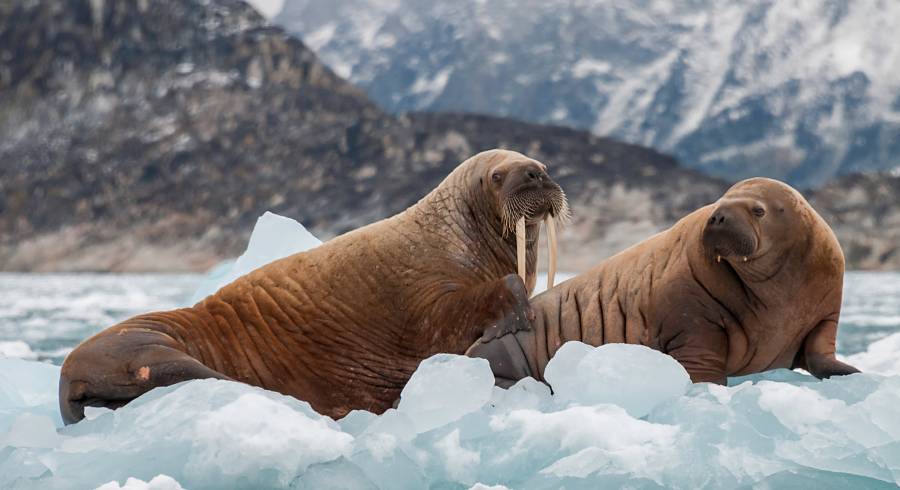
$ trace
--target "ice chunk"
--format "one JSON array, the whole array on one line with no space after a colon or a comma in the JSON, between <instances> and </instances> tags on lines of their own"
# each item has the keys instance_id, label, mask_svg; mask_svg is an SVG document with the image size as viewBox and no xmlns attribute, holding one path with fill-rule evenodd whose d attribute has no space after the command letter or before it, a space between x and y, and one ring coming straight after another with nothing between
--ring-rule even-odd
<instances>
[{"instance_id":1,"label":"ice chunk","mask_svg":"<svg viewBox=\"0 0 900 490\"><path fill-rule=\"evenodd\" d=\"M290 488L295 489L313 490L330 489L353 490L376 490L390 487L380 487L367 477L363 471L356 465L344 458L312 466L303 474L293 481Z\"/></svg>"},{"instance_id":2,"label":"ice chunk","mask_svg":"<svg viewBox=\"0 0 900 490\"><path fill-rule=\"evenodd\" d=\"M204 445L216 449L212 451L195 452L187 464L192 467L203 468L219 465L223 475L234 476L251 473L258 469L263 460L266 468L286 476L303 469L316 462L332 460L349 453L353 437L336 429L335 424L326 418L300 413L293 407L281 400L275 400L260 393L246 393L213 411L195 424L194 441L202 441ZM244 457L246 453L253 453L253 458ZM239 445L230 444L234 440L241 441ZM253 414L266 414L255 418Z\"/></svg>"},{"instance_id":3,"label":"ice chunk","mask_svg":"<svg viewBox=\"0 0 900 490\"><path fill-rule=\"evenodd\" d=\"M5 434L0 434L0 447L51 448L57 447L60 442L53 420L47 416L25 412L18 415L13 421L11 426Z\"/></svg>"},{"instance_id":4,"label":"ice chunk","mask_svg":"<svg viewBox=\"0 0 900 490\"><path fill-rule=\"evenodd\" d=\"M595 348L581 342L572 341L564 344L551 359L546 367L544 376L548 383L554 387L554 393L561 398L567 398L567 394L571 393L577 390L578 386L572 386L571 382L579 379L578 372L579 364L583 361L588 354L592 352Z\"/></svg>"},{"instance_id":5,"label":"ice chunk","mask_svg":"<svg viewBox=\"0 0 900 490\"><path fill-rule=\"evenodd\" d=\"M559 400L585 405L608 403L619 405L635 417L643 417L659 404L672 400L684 394L690 384L690 378L682 366L669 356L641 345L609 344L594 348L579 342L568 342L562 346L551 360L545 371L545 376Z\"/></svg>"},{"instance_id":6,"label":"ice chunk","mask_svg":"<svg viewBox=\"0 0 900 490\"><path fill-rule=\"evenodd\" d=\"M434 446L437 451L437 455L444 463L446 471L454 481L472 481L477 466L480 462L480 452L464 448L460 443L460 429L456 428L447 435L440 439Z\"/></svg>"},{"instance_id":7,"label":"ice chunk","mask_svg":"<svg viewBox=\"0 0 900 490\"><path fill-rule=\"evenodd\" d=\"M120 486L116 481L109 482L96 488L95 490L183 490L183 487L174 479L166 475L159 474L148 482L135 478L128 478L124 485Z\"/></svg>"},{"instance_id":8,"label":"ice chunk","mask_svg":"<svg viewBox=\"0 0 900 490\"><path fill-rule=\"evenodd\" d=\"M900 376L900 333L894 333L869 345L866 351L861 353L855 354L848 357L847 362L866 373L875 373L886 375Z\"/></svg>"},{"instance_id":9,"label":"ice chunk","mask_svg":"<svg viewBox=\"0 0 900 490\"><path fill-rule=\"evenodd\" d=\"M52 482L67 482L74 487L89 488L112 480L123 481L129 477L146 479L160 473L170 475L188 488L222 488L238 482L247 487L285 487L310 466L350 455L354 438L343 432L335 422L314 412L306 402L239 383L215 380L197 380L153 390L122 408L67 427L61 431L63 439L58 448L42 456L41 460L52 472Z\"/></svg>"},{"instance_id":10,"label":"ice chunk","mask_svg":"<svg viewBox=\"0 0 900 490\"><path fill-rule=\"evenodd\" d=\"M299 222L267 211L257 221L250 238L246 251L232 263L221 264L212 270L200 285L192 298L192 304L215 292L223 286L248 273L262 266L281 258L297 253L309 250L320 245L321 241L314 236Z\"/></svg>"},{"instance_id":11,"label":"ice chunk","mask_svg":"<svg viewBox=\"0 0 900 490\"><path fill-rule=\"evenodd\" d=\"M517 440L508 450L513 458L522 458L532 464L532 471L560 477L573 477L583 478L599 471L607 473L655 476L664 469L659 463L667 459L673 451L678 428L672 425L656 424L634 418L620 407L605 404L594 406L573 406L557 412L543 412L532 410L515 410L492 420L491 426L495 431L510 432L517 435Z\"/></svg>"},{"instance_id":12,"label":"ice chunk","mask_svg":"<svg viewBox=\"0 0 900 490\"><path fill-rule=\"evenodd\" d=\"M402 391L398 411L408 415L419 433L428 431L459 419L465 415L480 409L490 400L494 381L494 377L486 360L447 354L439 354L422 362Z\"/></svg>"},{"instance_id":13,"label":"ice chunk","mask_svg":"<svg viewBox=\"0 0 900 490\"><path fill-rule=\"evenodd\" d=\"M95 407L85 406L84 411L85 419L92 420L106 413L111 411L111 409L104 407Z\"/></svg>"},{"instance_id":14,"label":"ice chunk","mask_svg":"<svg viewBox=\"0 0 900 490\"><path fill-rule=\"evenodd\" d=\"M363 432L377 417L375 414L364 410L354 410L338 421L343 431L356 436Z\"/></svg>"},{"instance_id":15,"label":"ice chunk","mask_svg":"<svg viewBox=\"0 0 900 490\"><path fill-rule=\"evenodd\" d=\"M62 426L62 421L58 411L57 394L59 375L59 367L45 363L15 359L0 358L0 435L9 430L15 418L20 414L25 412L34 414L43 415L49 418L55 426Z\"/></svg>"},{"instance_id":16,"label":"ice chunk","mask_svg":"<svg viewBox=\"0 0 900 490\"><path fill-rule=\"evenodd\" d=\"M13 341L0 341L0 358L4 357L26 359L36 359L37 356L26 342L19 340Z\"/></svg>"},{"instance_id":17,"label":"ice chunk","mask_svg":"<svg viewBox=\"0 0 900 490\"><path fill-rule=\"evenodd\" d=\"M897 486L895 483L851 474L844 474L810 468L798 468L783 471L773 474L762 479L754 485L754 488L765 489L805 489L828 490L864 489L896 490Z\"/></svg>"},{"instance_id":18,"label":"ice chunk","mask_svg":"<svg viewBox=\"0 0 900 490\"><path fill-rule=\"evenodd\" d=\"M492 399L492 404L497 412L510 411L516 409L534 409L538 410L545 409L549 406L552 401L550 388L546 384L529 377L520 380L510 388L505 390L495 387Z\"/></svg>"},{"instance_id":19,"label":"ice chunk","mask_svg":"<svg viewBox=\"0 0 900 490\"><path fill-rule=\"evenodd\" d=\"M42 406L51 403L55 404L57 399L55 394L59 378L59 367L49 364L18 359L6 359L0 358L0 410L8 408Z\"/></svg>"}]
</instances>

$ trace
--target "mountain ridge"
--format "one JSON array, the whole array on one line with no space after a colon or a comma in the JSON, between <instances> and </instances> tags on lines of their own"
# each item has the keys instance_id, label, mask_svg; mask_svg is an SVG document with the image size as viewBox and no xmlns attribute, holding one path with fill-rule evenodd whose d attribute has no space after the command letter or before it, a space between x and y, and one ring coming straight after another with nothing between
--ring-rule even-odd
<instances>
[{"instance_id":1,"label":"mountain ridge","mask_svg":"<svg viewBox=\"0 0 900 490\"><path fill-rule=\"evenodd\" d=\"M548 163L552 172L568 189L576 221L561 237L562 267L577 269L667 225L673 218L717 197L726 183L681 167L670 156L569 128L532 124L492 117L455 114L388 115L353 86L326 68L302 42L266 22L248 6L235 0L134 2L44 1L13 4L0 18L0 157L6 163L0 169L0 270L115 271L202 270L241 251L255 219L267 210L298 219L323 239L401 211L418 200L461 161L479 151L495 147L516 149Z\"/></svg>"},{"instance_id":2,"label":"mountain ridge","mask_svg":"<svg viewBox=\"0 0 900 490\"><path fill-rule=\"evenodd\" d=\"M717 198L729 184L681 166L675 158L654 150L567 127L529 123L491 116L455 113L387 114L355 87L324 66L303 42L270 25L248 6L235 0L134 2L44 1L0 5L0 162L0 271L201 271L242 251L255 219L268 210L297 219L324 239L401 211L418 200L462 160L481 150L498 147L517 150L548 163L550 171L569 193L574 222L560 234L561 268L579 271L671 225L677 218ZM834 227L847 252L849 267L900 268L900 254L896 253L900 227L899 177L884 174L847 177L808 196Z\"/></svg>"},{"instance_id":3,"label":"mountain ridge","mask_svg":"<svg viewBox=\"0 0 900 490\"><path fill-rule=\"evenodd\" d=\"M836 176L861 171L884 171L900 165L900 48L891 33L900 20L900 4L881 0L785 2L769 0L671 2L667 0L628 0L620 2L588 2L565 0L418 2L411 0L336 0L325 3L308 0L288 0L274 21L304 39L337 72L363 88L374 100L389 111L461 111L494 114L533 122L565 124L675 154L684 164L727 179L762 175L786 180L799 187L816 187Z\"/></svg>"}]
</instances>

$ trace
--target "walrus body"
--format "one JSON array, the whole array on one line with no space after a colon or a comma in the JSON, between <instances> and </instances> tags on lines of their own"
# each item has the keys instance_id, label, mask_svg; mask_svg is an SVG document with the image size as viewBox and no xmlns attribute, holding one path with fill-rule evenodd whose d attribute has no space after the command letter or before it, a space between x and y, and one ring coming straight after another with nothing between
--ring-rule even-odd
<instances>
[{"instance_id":1,"label":"walrus body","mask_svg":"<svg viewBox=\"0 0 900 490\"><path fill-rule=\"evenodd\" d=\"M694 382L726 383L726 376L750 374L776 368L803 368L820 378L857 372L855 368L835 360L835 339L841 305L844 264L842 252L832 231L799 193L783 183L767 179L751 179L736 184L717 202L693 212L669 229L617 255L531 300L535 318L531 329L476 342L467 354L488 359L501 387L527 376L543 380L544 367L565 341L578 340L595 346L610 343L641 344L671 355L683 365Z\"/></svg>"},{"instance_id":2,"label":"walrus body","mask_svg":"<svg viewBox=\"0 0 900 490\"><path fill-rule=\"evenodd\" d=\"M336 238L315 249L278 260L238 279L190 308L142 315L122 322L85 341L66 358L60 375L60 408L67 424L82 419L85 405L117 408L152 388L199 377L237 380L308 400L317 411L339 418L354 408L380 412L390 407L421 360L437 352L463 352L489 325L506 314L510 324L524 329L528 294L535 284L536 244L543 216L567 213L562 190L546 175L544 165L514 152L496 150L479 154L460 165L439 187L403 213ZM503 226L520 219L527 220L527 281L516 275L516 236Z\"/></svg>"}]
</instances>

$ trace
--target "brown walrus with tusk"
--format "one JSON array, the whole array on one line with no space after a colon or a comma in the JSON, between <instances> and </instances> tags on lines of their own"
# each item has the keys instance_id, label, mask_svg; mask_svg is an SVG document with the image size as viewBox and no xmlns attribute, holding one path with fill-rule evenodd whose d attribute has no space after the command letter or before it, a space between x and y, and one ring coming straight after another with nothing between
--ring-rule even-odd
<instances>
[{"instance_id":1,"label":"brown walrus with tusk","mask_svg":"<svg viewBox=\"0 0 900 490\"><path fill-rule=\"evenodd\" d=\"M750 374L776 368L803 368L820 379L859 371L835 359L835 341L841 305L844 265L843 253L831 229L799 193L785 183L757 177L735 184L721 199L688 215L668 230L626 250L531 300L535 317L531 328L477 341L466 353L489 360L499 385L506 386L529 375L541 380L548 361L565 341L578 340L595 346L610 343L641 344L671 355L683 365L694 382L726 383L726 376Z\"/></svg>"},{"instance_id":2,"label":"brown walrus with tusk","mask_svg":"<svg viewBox=\"0 0 900 490\"><path fill-rule=\"evenodd\" d=\"M291 395L309 402L319 412L338 418L354 408L380 412L390 407L421 360L439 352L463 353L483 332L483 328L506 316L505 328L523 328L527 325L528 295L535 285L536 249L540 226L545 219L552 230L556 219L568 216L565 194L547 174L544 164L511 151L494 150L481 153L460 164L439 186L413 206L398 215L342 235L314 249L278 260L242 277L192 307L136 316L83 341L66 359L61 370L59 401L64 422L71 423L83 419L85 406L117 408L153 388L196 378L232 379Z\"/></svg>"}]
</instances>

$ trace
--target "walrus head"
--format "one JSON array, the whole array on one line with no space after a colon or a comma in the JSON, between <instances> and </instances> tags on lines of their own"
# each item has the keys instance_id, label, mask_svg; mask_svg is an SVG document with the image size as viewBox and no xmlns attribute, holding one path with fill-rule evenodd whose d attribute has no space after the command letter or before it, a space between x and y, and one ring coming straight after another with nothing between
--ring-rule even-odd
<instances>
[{"instance_id":1,"label":"walrus head","mask_svg":"<svg viewBox=\"0 0 900 490\"><path fill-rule=\"evenodd\" d=\"M802 213L809 206L798 206L806 200L795 190L783 182L765 178L752 178L740 182L731 187L715 205L703 228L702 243L707 254L717 262L727 261L734 266L743 266L764 258L775 260L784 252L792 249L796 242L806 238L801 224L808 219Z\"/></svg>"},{"instance_id":2,"label":"walrus head","mask_svg":"<svg viewBox=\"0 0 900 490\"><path fill-rule=\"evenodd\" d=\"M559 185L547 173L546 165L516 152L503 150L493 150L484 154L487 163L482 170L479 180L493 201L500 226L500 232L504 238L513 234L516 238L517 260L518 273L527 284L525 268L526 227L535 226L545 223L547 227L549 253L548 276L548 288L552 287L555 274L558 249L557 242L557 223L565 224L569 219L569 207L565 194Z\"/></svg>"}]
</instances>

